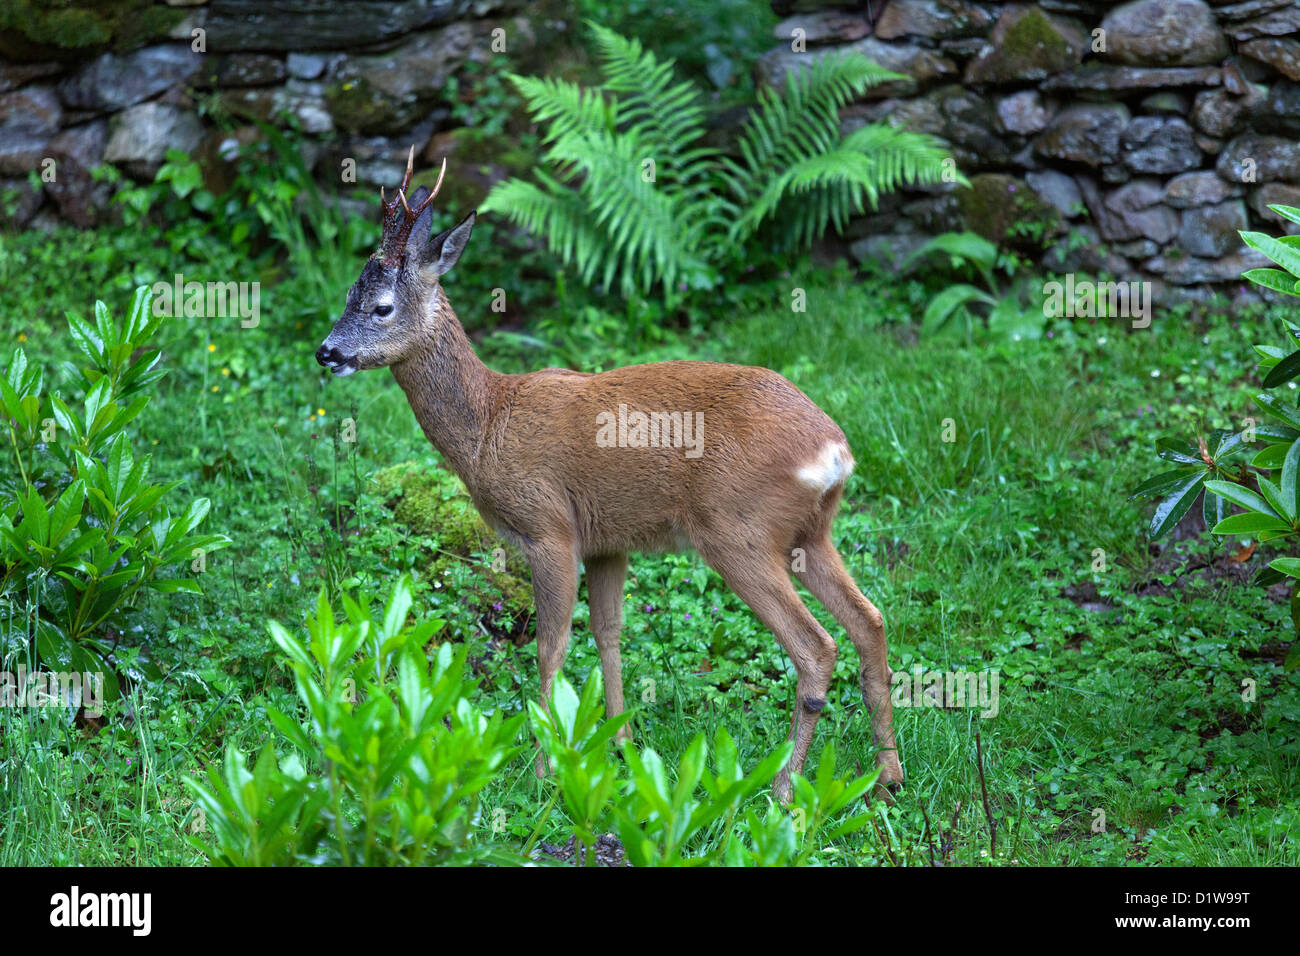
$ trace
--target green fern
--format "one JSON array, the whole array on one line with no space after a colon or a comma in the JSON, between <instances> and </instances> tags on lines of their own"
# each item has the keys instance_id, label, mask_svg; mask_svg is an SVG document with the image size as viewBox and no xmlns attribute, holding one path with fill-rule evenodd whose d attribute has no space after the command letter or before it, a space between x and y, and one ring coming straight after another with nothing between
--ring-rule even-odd
<instances>
[{"instance_id":1,"label":"green fern","mask_svg":"<svg viewBox=\"0 0 1300 956\"><path fill-rule=\"evenodd\" d=\"M503 213L517 225L544 238L551 249L587 283L597 281L627 297L659 287L670 304L680 298L680 288L705 289L718 284L722 264L737 246L778 220L788 244L807 245L831 227L840 232L851 217L875 206L880 196L907 182L930 183L941 179L947 153L930 137L882 125L868 125L845 137L840 134L838 110L873 86L899 77L858 55L822 58L809 69L788 75L784 94L764 90L740 137L735 158L704 145L705 111L698 91L688 82L675 82L672 60L661 61L636 41L589 23L605 81L591 90L560 80L511 76L536 122L544 126L542 160L552 173L538 172L536 185L513 179L496 185L481 210Z\"/></svg>"}]
</instances>

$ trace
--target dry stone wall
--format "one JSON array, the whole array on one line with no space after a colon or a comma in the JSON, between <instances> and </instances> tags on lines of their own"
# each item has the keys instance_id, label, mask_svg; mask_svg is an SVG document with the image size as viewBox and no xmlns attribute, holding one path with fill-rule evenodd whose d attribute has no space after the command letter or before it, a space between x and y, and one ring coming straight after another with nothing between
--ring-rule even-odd
<instances>
[{"instance_id":1,"label":"dry stone wall","mask_svg":"<svg viewBox=\"0 0 1300 956\"><path fill-rule=\"evenodd\" d=\"M856 50L905 77L871 91L842 115L846 125L882 121L933 134L946 142L972 186L896 195L852 225L853 253L895 264L933 233L966 228L1036 256L1052 272L1107 272L1127 280L1145 278L1167 297L1221 283L1237 283L1241 271L1268 262L1242 245L1237 230L1300 231L1268 210L1270 204L1300 205L1300 1L1270 0L1223 3L1200 0L1141 0L1120 4L1080 0L1045 0L1036 4L979 3L968 0L876 0L856 6L792 0L773 0L780 42L756 65L757 80L780 86L788 70L842 50Z\"/></svg>"},{"instance_id":2,"label":"dry stone wall","mask_svg":"<svg viewBox=\"0 0 1300 956\"><path fill-rule=\"evenodd\" d=\"M107 161L138 180L152 178L170 148L201 156L210 171L234 139L254 134L255 126L223 133L209 118L213 110L236 118L292 122L305 133L310 162L338 173L340 156L355 159L358 183L397 182L409 143L425 144L453 125L448 80L472 62L487 63L496 52L511 55L514 66L527 72L538 40L529 0L154 0L78 0L57 4L10 0L0 6L0 189L18 197L12 208L0 212L11 228L67 220L86 226L107 215L108 187L91 176L91 169ZM26 180L32 170L43 177L42 187L33 191Z\"/></svg>"}]
</instances>

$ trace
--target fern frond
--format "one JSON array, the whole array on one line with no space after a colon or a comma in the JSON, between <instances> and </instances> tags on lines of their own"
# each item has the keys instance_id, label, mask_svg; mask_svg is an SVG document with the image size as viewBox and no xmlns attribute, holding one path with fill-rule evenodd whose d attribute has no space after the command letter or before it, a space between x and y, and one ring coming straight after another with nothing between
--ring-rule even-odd
<instances>
[{"instance_id":1,"label":"fern frond","mask_svg":"<svg viewBox=\"0 0 1300 956\"><path fill-rule=\"evenodd\" d=\"M647 146L646 158L652 158L662 173L661 182L690 184L709 176L715 167L716 149L690 149L705 134L704 110L698 90L690 81L674 83L673 60L659 60L635 38L626 38L590 20L589 26L601 56L605 91L619 95L618 121L626 130Z\"/></svg>"},{"instance_id":2,"label":"fern frond","mask_svg":"<svg viewBox=\"0 0 1300 956\"><path fill-rule=\"evenodd\" d=\"M617 102L606 100L599 90L584 89L576 84L553 78L537 78L508 74L509 79L521 93L535 122L544 126L543 143L549 143L567 134L578 132L591 134L600 131L612 131L618 123Z\"/></svg>"},{"instance_id":3,"label":"fern frond","mask_svg":"<svg viewBox=\"0 0 1300 956\"><path fill-rule=\"evenodd\" d=\"M840 134L838 110L869 87L899 76L856 54L823 58L803 72L790 71L784 94L764 90L739 143L740 161L725 160L726 176L735 206L741 210L729 229L730 238L742 242L778 213L788 238L801 244L811 243L831 226L841 232L850 217L876 205L880 195L908 182L920 184L939 180L947 154L937 140L922 134L881 124L868 125L843 138Z\"/></svg>"}]
</instances>

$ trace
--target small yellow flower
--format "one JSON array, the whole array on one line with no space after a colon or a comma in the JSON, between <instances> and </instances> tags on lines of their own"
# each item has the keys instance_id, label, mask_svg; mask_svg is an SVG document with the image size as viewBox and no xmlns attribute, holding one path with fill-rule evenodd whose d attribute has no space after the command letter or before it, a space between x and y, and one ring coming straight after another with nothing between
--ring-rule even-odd
<instances>
[{"instance_id":1,"label":"small yellow flower","mask_svg":"<svg viewBox=\"0 0 1300 956\"><path fill-rule=\"evenodd\" d=\"M25 333L19 333L17 337L18 342L23 342L27 341L27 337Z\"/></svg>"},{"instance_id":2,"label":"small yellow flower","mask_svg":"<svg viewBox=\"0 0 1300 956\"><path fill-rule=\"evenodd\" d=\"M215 352L216 348L216 344L209 343L208 348L209 352Z\"/></svg>"},{"instance_id":3,"label":"small yellow flower","mask_svg":"<svg viewBox=\"0 0 1300 956\"><path fill-rule=\"evenodd\" d=\"M325 414L325 410L322 408L318 408L317 411L317 415L323 417Z\"/></svg>"},{"instance_id":4,"label":"small yellow flower","mask_svg":"<svg viewBox=\"0 0 1300 956\"><path fill-rule=\"evenodd\" d=\"M317 416L313 414L314 415L309 416L309 420L311 421L315 421Z\"/></svg>"},{"instance_id":5,"label":"small yellow flower","mask_svg":"<svg viewBox=\"0 0 1300 956\"><path fill-rule=\"evenodd\" d=\"M221 370L221 374L224 376L229 376L230 372L229 368L224 368L224 366Z\"/></svg>"},{"instance_id":6,"label":"small yellow flower","mask_svg":"<svg viewBox=\"0 0 1300 956\"><path fill-rule=\"evenodd\" d=\"M210 388L213 393L218 392L220 387L216 385L214 385Z\"/></svg>"}]
</instances>

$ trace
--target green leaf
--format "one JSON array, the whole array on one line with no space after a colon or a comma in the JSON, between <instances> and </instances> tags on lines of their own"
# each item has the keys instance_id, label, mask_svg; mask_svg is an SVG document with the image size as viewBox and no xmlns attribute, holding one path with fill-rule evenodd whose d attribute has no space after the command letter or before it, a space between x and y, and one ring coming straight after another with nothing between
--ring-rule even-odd
<instances>
[{"instance_id":1,"label":"green leaf","mask_svg":"<svg viewBox=\"0 0 1300 956\"><path fill-rule=\"evenodd\" d=\"M1194 503L1202 488L1207 483L1204 471L1191 476L1173 488L1167 498L1157 505L1148 533L1149 538L1154 539L1166 533L1178 523Z\"/></svg>"},{"instance_id":2,"label":"green leaf","mask_svg":"<svg viewBox=\"0 0 1300 956\"><path fill-rule=\"evenodd\" d=\"M1300 296L1300 284L1296 277L1287 272L1271 268L1255 268L1242 273L1242 278L1274 291L1294 296Z\"/></svg>"},{"instance_id":3,"label":"green leaf","mask_svg":"<svg viewBox=\"0 0 1300 956\"><path fill-rule=\"evenodd\" d=\"M1300 578L1300 558L1288 557L1284 557L1275 559L1269 563L1269 567L1274 570L1289 577Z\"/></svg>"},{"instance_id":4,"label":"green leaf","mask_svg":"<svg viewBox=\"0 0 1300 956\"><path fill-rule=\"evenodd\" d=\"M1279 204L1271 204L1267 207L1278 215L1293 222L1300 223L1300 208Z\"/></svg>"},{"instance_id":5,"label":"green leaf","mask_svg":"<svg viewBox=\"0 0 1300 956\"><path fill-rule=\"evenodd\" d=\"M1265 378L1263 384L1265 388L1274 388L1287 382L1300 375L1300 351L1295 351L1280 361L1277 365L1273 367Z\"/></svg>"},{"instance_id":6,"label":"green leaf","mask_svg":"<svg viewBox=\"0 0 1300 956\"><path fill-rule=\"evenodd\" d=\"M1219 535L1251 535L1265 531L1285 531L1290 530L1290 525L1279 517L1253 512L1247 512L1230 516L1222 520L1211 529L1212 533Z\"/></svg>"},{"instance_id":7,"label":"green leaf","mask_svg":"<svg viewBox=\"0 0 1300 956\"><path fill-rule=\"evenodd\" d=\"M1221 480L1206 481L1205 488L1247 509L1280 517L1270 504L1262 497L1254 492L1235 483Z\"/></svg>"},{"instance_id":8,"label":"green leaf","mask_svg":"<svg viewBox=\"0 0 1300 956\"><path fill-rule=\"evenodd\" d=\"M1281 241L1264 233L1243 230L1240 234L1246 244L1267 256L1296 278L1300 278L1300 251Z\"/></svg>"},{"instance_id":9,"label":"green leaf","mask_svg":"<svg viewBox=\"0 0 1300 956\"><path fill-rule=\"evenodd\" d=\"M1190 476L1198 472L1187 468L1181 468L1176 470L1162 473L1151 478L1144 482L1128 496L1132 499L1146 497L1159 497L1168 493L1176 486L1182 483ZM1203 474L1205 470L1203 465L1198 471Z\"/></svg>"}]
</instances>

